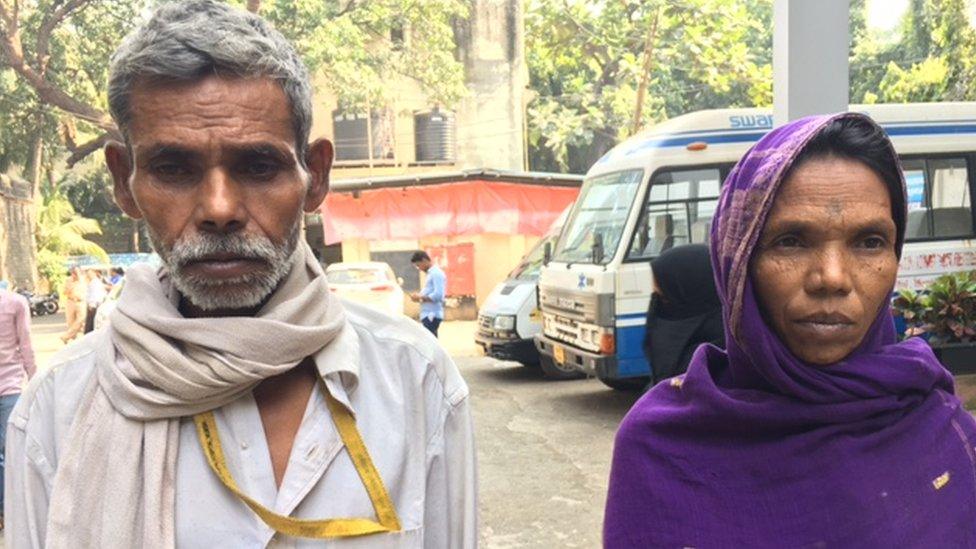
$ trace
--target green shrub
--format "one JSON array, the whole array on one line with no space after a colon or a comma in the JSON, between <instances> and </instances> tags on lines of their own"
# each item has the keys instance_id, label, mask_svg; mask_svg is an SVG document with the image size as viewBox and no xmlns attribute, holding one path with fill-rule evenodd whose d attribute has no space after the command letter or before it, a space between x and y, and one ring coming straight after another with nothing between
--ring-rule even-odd
<instances>
[{"instance_id":1,"label":"green shrub","mask_svg":"<svg viewBox=\"0 0 976 549\"><path fill-rule=\"evenodd\" d=\"M893 303L897 313L905 319L907 326L906 337L917 336L926 334L929 342L935 344L976 342L976 271L945 274L939 277L922 291L901 290Z\"/></svg>"}]
</instances>

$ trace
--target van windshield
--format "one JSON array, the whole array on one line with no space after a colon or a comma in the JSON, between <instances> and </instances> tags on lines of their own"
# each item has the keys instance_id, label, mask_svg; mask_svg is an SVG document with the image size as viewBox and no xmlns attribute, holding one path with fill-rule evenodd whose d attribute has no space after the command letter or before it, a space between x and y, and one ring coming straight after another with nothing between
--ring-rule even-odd
<instances>
[{"instance_id":1,"label":"van windshield","mask_svg":"<svg viewBox=\"0 0 976 549\"><path fill-rule=\"evenodd\" d=\"M538 279L544 259L544 247L547 242L555 244L555 236L549 236L539 240L537 244L529 251L518 266L509 275L509 279L533 281Z\"/></svg>"},{"instance_id":2,"label":"van windshield","mask_svg":"<svg viewBox=\"0 0 976 549\"><path fill-rule=\"evenodd\" d=\"M615 254L623 233L626 222L643 175L643 170L637 169L611 173L586 180L571 214L570 219L560 238L553 255L553 260L570 263L594 263L607 264ZM595 258L594 245L602 240L602 258Z\"/></svg>"}]
</instances>

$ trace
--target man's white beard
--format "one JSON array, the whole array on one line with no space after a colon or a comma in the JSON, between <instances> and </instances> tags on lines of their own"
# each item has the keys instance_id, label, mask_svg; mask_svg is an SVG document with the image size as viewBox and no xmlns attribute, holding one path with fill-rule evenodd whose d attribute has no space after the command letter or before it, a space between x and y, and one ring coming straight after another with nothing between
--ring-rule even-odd
<instances>
[{"instance_id":1,"label":"man's white beard","mask_svg":"<svg viewBox=\"0 0 976 549\"><path fill-rule=\"evenodd\" d=\"M190 239L177 241L171 248L166 248L157 234L148 226L148 231L153 248L161 258L176 288L195 306L205 311L246 309L257 306L270 296L290 270L290 259L297 246L300 230L301 218L299 217L282 245L275 245L267 236L247 235L237 232L224 235L202 232ZM183 269L186 265L209 255L224 253L264 262L264 268L255 273L229 279L212 279L186 273Z\"/></svg>"}]
</instances>

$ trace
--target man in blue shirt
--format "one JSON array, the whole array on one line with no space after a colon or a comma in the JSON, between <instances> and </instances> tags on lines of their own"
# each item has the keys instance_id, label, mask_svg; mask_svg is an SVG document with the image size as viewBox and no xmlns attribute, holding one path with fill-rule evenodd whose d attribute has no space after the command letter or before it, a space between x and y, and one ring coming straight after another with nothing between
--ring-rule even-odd
<instances>
[{"instance_id":1,"label":"man in blue shirt","mask_svg":"<svg viewBox=\"0 0 976 549\"><path fill-rule=\"evenodd\" d=\"M433 264L429 255L423 251L418 251L411 257L411 262L417 269L426 273L426 283L422 291L413 293L410 296L413 301L421 304L420 319L422 324L437 337L439 326L444 317L444 306L446 290L446 276L442 269Z\"/></svg>"}]
</instances>

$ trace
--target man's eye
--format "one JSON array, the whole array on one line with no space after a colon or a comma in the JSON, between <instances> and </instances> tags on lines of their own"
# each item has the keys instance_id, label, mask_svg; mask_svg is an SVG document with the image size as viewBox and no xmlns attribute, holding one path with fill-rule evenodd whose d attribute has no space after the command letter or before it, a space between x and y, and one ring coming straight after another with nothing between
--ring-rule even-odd
<instances>
[{"instance_id":1,"label":"man's eye","mask_svg":"<svg viewBox=\"0 0 976 549\"><path fill-rule=\"evenodd\" d=\"M189 170L184 165L176 163L159 163L161 164L156 164L151 167L152 172L157 176L166 179L171 179L183 177L189 174Z\"/></svg>"},{"instance_id":2,"label":"man's eye","mask_svg":"<svg viewBox=\"0 0 976 549\"><path fill-rule=\"evenodd\" d=\"M268 178L272 177L278 173L279 167L276 163L264 161L254 161L246 163L243 167L243 171L245 175L256 178Z\"/></svg>"}]
</instances>

